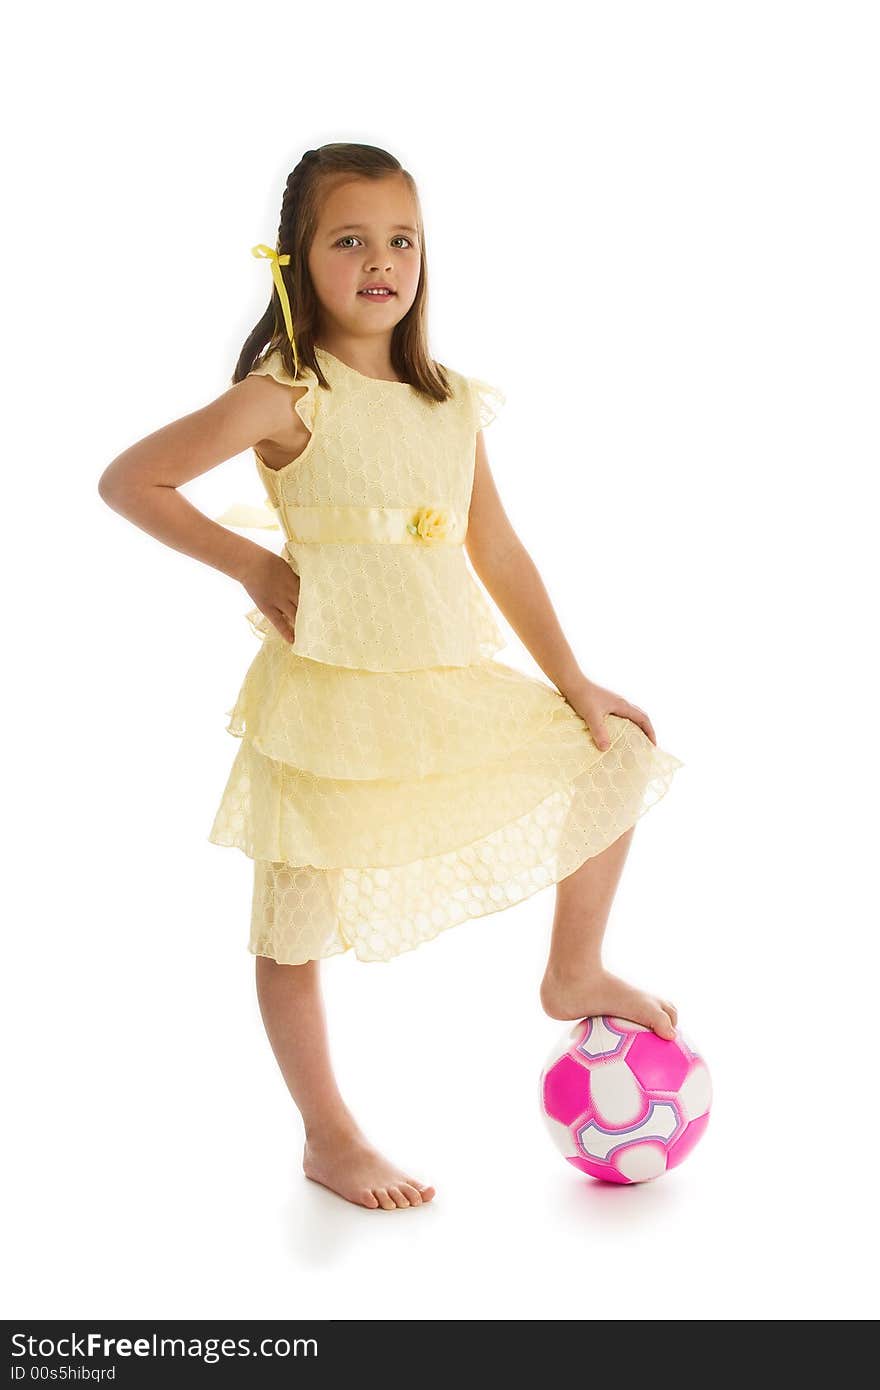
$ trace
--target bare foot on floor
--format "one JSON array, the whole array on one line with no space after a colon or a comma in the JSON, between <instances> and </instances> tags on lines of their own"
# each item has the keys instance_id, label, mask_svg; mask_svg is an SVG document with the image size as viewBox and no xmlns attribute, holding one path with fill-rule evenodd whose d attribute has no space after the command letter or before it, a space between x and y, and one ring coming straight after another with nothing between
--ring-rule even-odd
<instances>
[{"instance_id":1,"label":"bare foot on floor","mask_svg":"<svg viewBox=\"0 0 880 1390\"><path fill-rule=\"evenodd\" d=\"M637 989L618 977L603 970L591 974L562 979L547 970L541 985L540 996L542 1008L552 1018L563 1020L578 1020L591 1016L614 1016L644 1025L666 1039L674 1038L677 1022L677 1009L669 1001Z\"/></svg>"},{"instance_id":2,"label":"bare foot on floor","mask_svg":"<svg viewBox=\"0 0 880 1390\"><path fill-rule=\"evenodd\" d=\"M370 1208L393 1210L425 1204L435 1196L435 1189L405 1174L357 1133L329 1138L312 1137L306 1142L303 1158L303 1170L307 1177L327 1187L349 1201Z\"/></svg>"}]
</instances>

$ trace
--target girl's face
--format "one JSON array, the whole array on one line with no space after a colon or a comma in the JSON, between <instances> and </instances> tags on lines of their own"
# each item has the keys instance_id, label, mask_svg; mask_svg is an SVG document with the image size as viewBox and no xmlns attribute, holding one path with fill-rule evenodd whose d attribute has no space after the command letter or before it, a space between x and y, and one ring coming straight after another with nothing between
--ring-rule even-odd
<instances>
[{"instance_id":1,"label":"girl's face","mask_svg":"<svg viewBox=\"0 0 880 1390\"><path fill-rule=\"evenodd\" d=\"M307 262L322 310L320 331L360 338L378 335L387 338L412 305L418 287L421 259L416 204L404 178L396 173L375 180L345 176L327 191ZM373 283L388 284L395 293L385 297L363 295L363 287Z\"/></svg>"}]
</instances>

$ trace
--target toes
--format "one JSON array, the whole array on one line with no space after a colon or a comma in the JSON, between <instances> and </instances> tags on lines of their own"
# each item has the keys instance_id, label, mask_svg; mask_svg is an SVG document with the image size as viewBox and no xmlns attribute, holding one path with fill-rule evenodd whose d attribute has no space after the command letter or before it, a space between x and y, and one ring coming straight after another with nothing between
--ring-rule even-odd
<instances>
[{"instance_id":1,"label":"toes","mask_svg":"<svg viewBox=\"0 0 880 1390\"><path fill-rule=\"evenodd\" d=\"M431 1200L435 1194L435 1189L412 1178L408 1178L395 1185L366 1190L360 1194L359 1199L364 1206L374 1208L380 1207L385 1210L401 1209L422 1204Z\"/></svg>"},{"instance_id":2,"label":"toes","mask_svg":"<svg viewBox=\"0 0 880 1390\"><path fill-rule=\"evenodd\" d=\"M671 1040L675 1035L675 1028L669 1014L662 1009L658 1009L655 1020L652 1024L652 1028L658 1035L667 1040Z\"/></svg>"},{"instance_id":3,"label":"toes","mask_svg":"<svg viewBox=\"0 0 880 1390\"><path fill-rule=\"evenodd\" d=\"M665 1011L668 1013L674 1026L677 1026L678 1020L678 1012L676 1006L670 1002L664 999L661 1002Z\"/></svg>"},{"instance_id":4,"label":"toes","mask_svg":"<svg viewBox=\"0 0 880 1390\"><path fill-rule=\"evenodd\" d=\"M413 1186L419 1193L423 1202L430 1201L435 1195L435 1190L433 1186L427 1185L410 1177L406 1181Z\"/></svg>"}]
</instances>

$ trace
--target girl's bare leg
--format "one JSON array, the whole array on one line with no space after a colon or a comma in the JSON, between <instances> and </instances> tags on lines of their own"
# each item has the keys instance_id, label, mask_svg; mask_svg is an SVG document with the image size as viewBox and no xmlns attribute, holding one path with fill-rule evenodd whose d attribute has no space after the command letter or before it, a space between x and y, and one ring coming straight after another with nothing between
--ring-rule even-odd
<instances>
[{"instance_id":1,"label":"girl's bare leg","mask_svg":"<svg viewBox=\"0 0 880 1390\"><path fill-rule=\"evenodd\" d=\"M307 1177L322 1184L354 1203L387 1211L431 1201L436 1190L406 1174L375 1149L364 1136L340 1094L331 1065L327 1025L320 985L319 962L315 959L299 965L282 964L259 954L256 958L256 982L259 1004L267 1035L289 1091L302 1116L306 1138L302 1166Z\"/></svg>"},{"instance_id":2,"label":"girl's bare leg","mask_svg":"<svg viewBox=\"0 0 880 1390\"><path fill-rule=\"evenodd\" d=\"M674 1037L678 1011L669 1001L639 990L603 969L600 950L613 899L636 826L632 826L602 852L585 861L575 872L558 882L550 952L540 990L541 1006L550 1017L568 1021L602 1014L615 1016L648 1026L664 1038Z\"/></svg>"}]
</instances>

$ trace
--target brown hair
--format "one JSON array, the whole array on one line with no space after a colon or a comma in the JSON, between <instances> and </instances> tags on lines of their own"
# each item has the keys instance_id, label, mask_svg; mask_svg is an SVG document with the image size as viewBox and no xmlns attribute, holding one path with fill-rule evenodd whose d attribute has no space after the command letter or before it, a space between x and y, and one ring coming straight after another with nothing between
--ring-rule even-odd
<instances>
[{"instance_id":1,"label":"brown hair","mask_svg":"<svg viewBox=\"0 0 880 1390\"><path fill-rule=\"evenodd\" d=\"M282 203L277 243L277 254L290 256L289 264L279 267L290 302L299 363L312 369L323 387L330 389L316 357L314 337L318 323L320 306L306 262L320 213L322 185L328 176L341 174L376 179L400 172L414 196L421 252L420 276L415 298L404 318L394 327L391 344L391 362L399 378L436 401L448 400L453 393L442 366L430 357L427 346L427 267L422 216L415 181L392 154L375 146L351 143L332 143L306 151L288 176ZM278 348L287 373L295 380L295 362L277 289L275 285L266 311L243 345L231 380L234 385L247 377L268 343L268 352Z\"/></svg>"}]
</instances>

